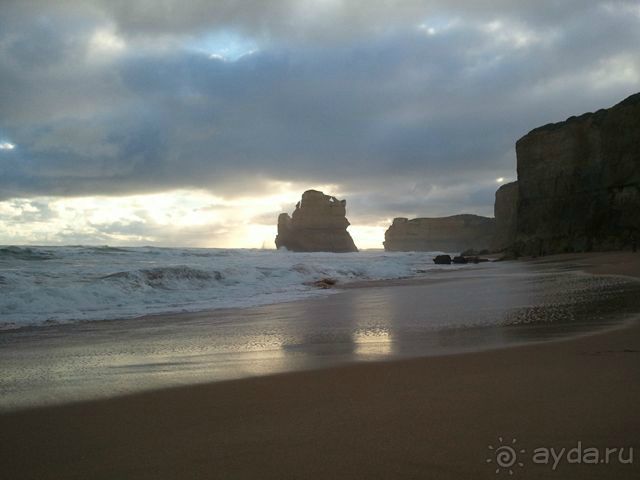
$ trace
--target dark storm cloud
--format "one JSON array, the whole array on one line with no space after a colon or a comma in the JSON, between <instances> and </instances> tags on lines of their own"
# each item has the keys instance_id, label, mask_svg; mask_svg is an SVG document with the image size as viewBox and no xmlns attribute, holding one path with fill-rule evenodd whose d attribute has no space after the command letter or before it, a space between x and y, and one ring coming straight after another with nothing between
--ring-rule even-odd
<instances>
[{"instance_id":1,"label":"dark storm cloud","mask_svg":"<svg viewBox=\"0 0 640 480\"><path fill-rule=\"evenodd\" d=\"M226 197L264 193L267 179L307 184L337 184L349 197L349 210L360 220L406 215L437 215L469 211L490 214L496 177L515 176L514 140L539 125L612 104L638 89L640 12L632 2L523 2L500 0L485 2L465 1L344 2L332 1L214 2L161 1L5 2L0 17L0 138L17 144L13 151L0 151L0 198L42 195L126 194L192 187L205 188ZM196 46L212 32L233 32L232 38L249 38L259 50L233 61L211 57Z\"/></svg>"},{"instance_id":2,"label":"dark storm cloud","mask_svg":"<svg viewBox=\"0 0 640 480\"><path fill-rule=\"evenodd\" d=\"M254 36L289 41L344 39L363 34L368 35L403 28L417 21L433 19L440 20L444 17L456 15L485 19L499 15L518 18L535 25L561 25L569 18L586 9L605 2L585 0L541 0L537 2L526 0L494 0L482 2L475 0L272 0L219 0L215 2L208 0L134 0L85 0L81 2L70 0L58 0L55 8L75 10L81 8L83 12L107 18L116 23L120 31L132 37L167 35L188 35L213 29L235 29ZM9 0L8 3L29 5L32 9L51 9L51 2L44 0ZM633 5L633 0L607 3Z\"/></svg>"}]
</instances>

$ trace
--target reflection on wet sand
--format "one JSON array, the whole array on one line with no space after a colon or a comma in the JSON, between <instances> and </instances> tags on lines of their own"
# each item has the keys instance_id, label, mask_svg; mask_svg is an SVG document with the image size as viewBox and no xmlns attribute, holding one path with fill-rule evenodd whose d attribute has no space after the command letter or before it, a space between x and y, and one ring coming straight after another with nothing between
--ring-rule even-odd
<instances>
[{"instance_id":1,"label":"reflection on wet sand","mask_svg":"<svg viewBox=\"0 0 640 480\"><path fill-rule=\"evenodd\" d=\"M401 357L445 354L486 349L583 333L622 321L640 311L640 283L618 277L595 277L551 264L537 265L515 263L490 265L442 274L430 274L428 284L415 283L403 286L373 286L349 289L337 295L241 310L226 310L197 314L150 317L136 320L97 322L9 332L0 335L0 388L3 392L0 408L113 395L147 389L270 374L285 371L325 367L347 362L379 360Z\"/></svg>"}]
</instances>

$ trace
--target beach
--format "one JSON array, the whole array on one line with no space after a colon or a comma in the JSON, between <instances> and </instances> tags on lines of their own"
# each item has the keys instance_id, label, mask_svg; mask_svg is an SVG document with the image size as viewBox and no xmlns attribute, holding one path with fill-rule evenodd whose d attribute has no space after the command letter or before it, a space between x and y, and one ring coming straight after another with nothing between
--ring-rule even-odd
<instances>
[{"instance_id":1,"label":"beach","mask_svg":"<svg viewBox=\"0 0 640 480\"><path fill-rule=\"evenodd\" d=\"M0 480L325 480L640 479L640 55L640 1L445 2L430 0L363 2L328 0L245 1L145 0L0 0Z\"/></svg>"},{"instance_id":2,"label":"beach","mask_svg":"<svg viewBox=\"0 0 640 480\"><path fill-rule=\"evenodd\" d=\"M520 478L638 478L638 458L629 464L627 449L620 462L616 455L596 463L571 463L568 458L542 463L539 449L578 449L638 448L640 389L640 329L630 307L626 321L577 330L538 325L515 342L486 342L479 348L436 349L424 357L411 350L406 358L352 362L351 353L336 364L306 364L298 371L269 374L254 373L247 378L218 381L5 412L0 415L3 473L6 478L392 478L497 478L511 471ZM640 277L640 256L626 253L564 255L506 264L532 264L537 268L577 266L584 272L607 276ZM325 307L370 290L389 305L392 298L400 299L405 312L421 308L419 302L406 306L407 292L427 298L437 283L355 288L323 299ZM503 444L517 446L518 462L498 469L495 451ZM447 286L459 294L456 279ZM302 305L311 305L319 299L301 300ZM312 306L304 314L313 315Z\"/></svg>"}]
</instances>

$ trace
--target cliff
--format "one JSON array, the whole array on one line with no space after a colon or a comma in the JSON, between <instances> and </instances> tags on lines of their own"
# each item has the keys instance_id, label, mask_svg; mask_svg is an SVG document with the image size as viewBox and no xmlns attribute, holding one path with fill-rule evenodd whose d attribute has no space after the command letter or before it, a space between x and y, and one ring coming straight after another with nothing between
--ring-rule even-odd
<instances>
[{"instance_id":1,"label":"cliff","mask_svg":"<svg viewBox=\"0 0 640 480\"><path fill-rule=\"evenodd\" d=\"M495 232L490 249L495 252L502 251L513 245L516 238L517 230L518 185L517 181L502 185L498 190L495 195L494 213L495 221Z\"/></svg>"},{"instance_id":2,"label":"cliff","mask_svg":"<svg viewBox=\"0 0 640 480\"><path fill-rule=\"evenodd\" d=\"M388 251L440 251L452 253L470 249L479 250L489 249L494 232L494 219L473 215L464 214L447 217L437 218L418 218L410 220L403 218L394 218L393 223L385 233L384 248Z\"/></svg>"},{"instance_id":3,"label":"cliff","mask_svg":"<svg viewBox=\"0 0 640 480\"><path fill-rule=\"evenodd\" d=\"M518 180L517 233L514 250L523 254L538 254L579 251L623 249L631 245L640 233L640 92L609 109L570 118L566 121L537 128L518 140L516 145Z\"/></svg>"},{"instance_id":4,"label":"cliff","mask_svg":"<svg viewBox=\"0 0 640 480\"><path fill-rule=\"evenodd\" d=\"M350 225L346 217L346 201L337 199L314 190L304 192L301 199L291 217L286 213L280 214L278 218L278 233L275 240L277 248L284 247L291 251L304 252L326 251L331 252L354 252L358 250L346 228Z\"/></svg>"}]
</instances>

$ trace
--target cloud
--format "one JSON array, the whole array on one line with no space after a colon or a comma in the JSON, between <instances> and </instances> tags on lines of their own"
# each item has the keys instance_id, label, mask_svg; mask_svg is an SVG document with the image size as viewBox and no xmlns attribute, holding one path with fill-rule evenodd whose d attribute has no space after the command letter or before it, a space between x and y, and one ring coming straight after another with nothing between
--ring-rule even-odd
<instances>
[{"instance_id":1,"label":"cloud","mask_svg":"<svg viewBox=\"0 0 640 480\"><path fill-rule=\"evenodd\" d=\"M364 0L256 0L211 2L207 0L164 0L160 2L153 0L62 0L53 4L45 0L5 0L11 4L27 4L32 10L47 11L81 11L86 15L110 19L124 35L134 38L176 35L192 36L212 30L233 29L245 35L285 42L296 41L322 42L343 41L359 36L373 36L423 23L440 25L443 18L464 17L492 19L498 16L522 19L534 25L563 24L587 7L602 4L612 8L633 7L634 1L604 2L577 0L554 1L542 0L534 3L526 0L494 0L486 2L471 0L391 0L380 2Z\"/></svg>"},{"instance_id":2,"label":"cloud","mask_svg":"<svg viewBox=\"0 0 640 480\"><path fill-rule=\"evenodd\" d=\"M639 89L640 61L633 47L640 44L640 14L631 2L538 1L405 1L375 2L328 0L254 2L40 1L4 1L0 25L0 139L0 200L48 196L126 196L183 189L204 190L227 200L270 194L276 181L303 190L313 185L335 185L333 193L346 195L352 218L373 226L396 216L430 216L469 212L491 214L496 177L515 177L514 141L536 126L613 104ZM13 151L1 145L19 145Z\"/></svg>"}]
</instances>

